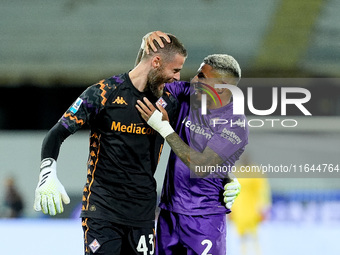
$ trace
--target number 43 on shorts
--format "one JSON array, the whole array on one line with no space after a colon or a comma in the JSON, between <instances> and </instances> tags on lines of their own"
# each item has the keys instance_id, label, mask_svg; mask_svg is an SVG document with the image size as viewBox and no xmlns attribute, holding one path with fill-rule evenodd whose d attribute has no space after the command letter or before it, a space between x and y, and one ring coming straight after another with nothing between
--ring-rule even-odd
<instances>
[{"instance_id":1,"label":"number 43 on shorts","mask_svg":"<svg viewBox=\"0 0 340 255\"><path fill-rule=\"evenodd\" d=\"M153 255L154 253L154 236L153 234L149 234L148 237L148 243L147 245L146 237L145 235L141 235L140 240L139 238L138 244L136 248L137 251L143 253L143 255ZM149 251L148 245L149 246L151 246L151 250Z\"/></svg>"}]
</instances>

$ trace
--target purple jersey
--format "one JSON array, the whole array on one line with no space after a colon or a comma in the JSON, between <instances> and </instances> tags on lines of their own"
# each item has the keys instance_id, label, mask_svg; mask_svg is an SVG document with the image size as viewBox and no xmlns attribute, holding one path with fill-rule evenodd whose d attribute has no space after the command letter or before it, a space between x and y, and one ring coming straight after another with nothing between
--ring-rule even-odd
<instances>
[{"instance_id":1,"label":"purple jersey","mask_svg":"<svg viewBox=\"0 0 340 255\"><path fill-rule=\"evenodd\" d=\"M223 166L224 170L233 165L242 153L248 141L248 128L246 124L246 119L244 115L233 115L233 104L231 103L223 107L209 111L208 115L202 115L200 109L190 108L190 83L184 82L175 82L170 84L166 84L166 88L173 96L177 98L180 104L179 116L175 128L176 133L192 148L202 153L207 146L217 153L224 161ZM222 178L213 178L217 176L211 174L205 178L193 178L194 175L186 165L171 151L164 182L160 206L163 209L182 214L191 215L201 215L225 213L231 212L225 208L223 200L223 192L226 179ZM219 177L226 177L226 172L222 172L223 176L219 175ZM200 170L204 171L204 166L201 166Z\"/></svg>"}]
</instances>

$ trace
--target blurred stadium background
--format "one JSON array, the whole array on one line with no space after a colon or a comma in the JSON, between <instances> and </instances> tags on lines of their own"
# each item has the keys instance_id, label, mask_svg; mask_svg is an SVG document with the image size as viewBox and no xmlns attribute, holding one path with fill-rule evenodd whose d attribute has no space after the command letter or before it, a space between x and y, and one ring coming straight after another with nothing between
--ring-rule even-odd
<instances>
[{"instance_id":1,"label":"blurred stadium background","mask_svg":"<svg viewBox=\"0 0 340 255\"><path fill-rule=\"evenodd\" d=\"M181 39L188 50L189 55L182 73L182 79L187 80L194 76L198 66L206 55L216 53L226 53L234 56L240 62L243 78L313 78L315 82L307 87L313 97L307 106L314 116L304 117L292 110L289 118L298 118L300 125L295 129L271 128L251 129L247 150L254 164L340 164L340 96L340 29L340 0L281 0L245 1L227 0L146 1L70 0L55 1L29 0L1 0L0 5L0 150L1 163L0 178L3 182L9 177L13 177L25 203L24 215L21 220L0 219L0 239L4 245L1 249L4 254L59 254L61 248L63 254L82 254L82 234L80 222L76 219L83 186L85 182L88 147L87 131L79 132L64 142L58 161L58 176L71 197L72 203L66 207L65 213L54 220L33 211L32 207L40 160L40 148L43 137L68 107L86 87L103 78L132 69L142 36L151 31L158 30L172 33ZM311 173L310 178L269 178L272 201L269 217L259 226L258 236L262 254L340 254L340 249L336 242L340 233L340 182L339 175L325 175L317 179ZM230 221L228 240L229 254L241 254L240 242L234 224ZM254 105L261 109L267 109L262 100L271 92L271 88L258 83L254 89ZM156 175L160 190L166 160L162 160ZM0 193L0 213L4 218L8 212L3 202L5 190ZM26 249L34 244L32 251Z\"/></svg>"}]
</instances>

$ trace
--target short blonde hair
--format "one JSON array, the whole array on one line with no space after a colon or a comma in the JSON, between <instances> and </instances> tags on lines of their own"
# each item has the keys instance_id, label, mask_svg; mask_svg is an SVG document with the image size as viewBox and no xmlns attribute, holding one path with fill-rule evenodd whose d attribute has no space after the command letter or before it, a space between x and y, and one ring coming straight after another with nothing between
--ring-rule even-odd
<instances>
[{"instance_id":1,"label":"short blonde hair","mask_svg":"<svg viewBox=\"0 0 340 255\"><path fill-rule=\"evenodd\" d=\"M235 59L235 58L229 55L225 54L214 54L208 56L204 58L203 62L208 65L209 65L214 69L220 73L223 74L227 73L232 75L239 80L240 80L241 76L241 69L238 63Z\"/></svg>"}]
</instances>

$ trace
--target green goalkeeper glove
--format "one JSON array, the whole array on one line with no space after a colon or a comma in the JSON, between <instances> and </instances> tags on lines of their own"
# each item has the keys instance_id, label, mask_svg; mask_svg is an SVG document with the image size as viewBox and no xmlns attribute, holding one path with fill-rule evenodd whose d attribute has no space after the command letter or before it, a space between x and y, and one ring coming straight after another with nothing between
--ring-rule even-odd
<instances>
[{"instance_id":1,"label":"green goalkeeper glove","mask_svg":"<svg viewBox=\"0 0 340 255\"><path fill-rule=\"evenodd\" d=\"M63 186L58 179L56 173L56 161L51 158L47 158L41 161L39 180L37 187L35 191L35 196L34 209L37 211L41 211L45 214L56 215L56 213L62 213L64 210L62 200L66 204L70 204L70 199L67 194Z\"/></svg>"},{"instance_id":2,"label":"green goalkeeper glove","mask_svg":"<svg viewBox=\"0 0 340 255\"><path fill-rule=\"evenodd\" d=\"M223 193L225 205L227 209L231 209L232 206L235 200L240 193L241 189L241 186L237 179L238 178L233 178L231 182L226 184L224 187L224 193Z\"/></svg>"}]
</instances>

